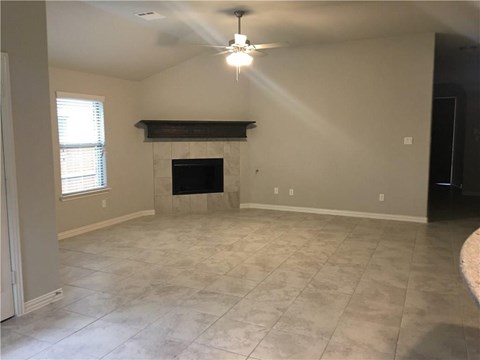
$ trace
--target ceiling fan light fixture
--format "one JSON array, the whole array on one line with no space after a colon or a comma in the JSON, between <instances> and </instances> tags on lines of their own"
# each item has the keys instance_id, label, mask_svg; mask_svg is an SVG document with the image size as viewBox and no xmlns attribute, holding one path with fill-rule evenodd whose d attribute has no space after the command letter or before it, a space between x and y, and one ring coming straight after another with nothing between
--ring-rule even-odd
<instances>
[{"instance_id":1,"label":"ceiling fan light fixture","mask_svg":"<svg viewBox=\"0 0 480 360\"><path fill-rule=\"evenodd\" d=\"M237 45L245 45L247 40L247 36L242 34L234 34L234 38L236 46Z\"/></svg>"},{"instance_id":2,"label":"ceiling fan light fixture","mask_svg":"<svg viewBox=\"0 0 480 360\"><path fill-rule=\"evenodd\" d=\"M229 65L237 67L246 66L250 65L253 61L253 57L246 53L241 51L237 52L234 52L228 56L227 56L226 60Z\"/></svg>"}]
</instances>

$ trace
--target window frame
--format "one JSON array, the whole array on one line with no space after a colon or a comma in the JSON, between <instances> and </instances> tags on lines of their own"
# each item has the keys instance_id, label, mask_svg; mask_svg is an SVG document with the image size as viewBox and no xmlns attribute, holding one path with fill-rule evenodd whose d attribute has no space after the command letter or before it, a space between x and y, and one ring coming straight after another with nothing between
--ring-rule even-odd
<instances>
[{"instance_id":1,"label":"window frame","mask_svg":"<svg viewBox=\"0 0 480 360\"><path fill-rule=\"evenodd\" d=\"M108 185L107 151L107 145L105 127L105 97L96 95L83 94L61 91L56 91L55 103L56 119L57 135L58 147L59 165L60 187L60 200L64 201L84 197L92 196L102 194L111 190L111 189ZM58 112L58 106L57 99L66 99L90 101L101 102L103 107L103 116L102 120L103 124L103 168L105 183L103 186L69 193L63 193L62 178L61 153L64 148L83 148L88 143L85 143L80 146L69 146L63 147L60 143L60 136Z\"/></svg>"}]
</instances>

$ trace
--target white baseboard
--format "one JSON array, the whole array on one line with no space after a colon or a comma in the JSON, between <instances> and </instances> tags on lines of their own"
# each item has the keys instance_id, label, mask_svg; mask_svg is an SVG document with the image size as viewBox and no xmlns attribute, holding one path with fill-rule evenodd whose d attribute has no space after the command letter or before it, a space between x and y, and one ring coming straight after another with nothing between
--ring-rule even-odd
<instances>
[{"instance_id":1,"label":"white baseboard","mask_svg":"<svg viewBox=\"0 0 480 360\"><path fill-rule=\"evenodd\" d=\"M419 217L400 215L388 214L384 214L364 212L348 211L328 209L301 207L277 205L250 203L239 204L241 209L259 209L294 212L310 213L326 215L332 215L354 217L368 218L386 220L404 221L422 223L427 223L428 221L427 217Z\"/></svg>"},{"instance_id":2,"label":"white baseboard","mask_svg":"<svg viewBox=\"0 0 480 360\"><path fill-rule=\"evenodd\" d=\"M57 238L61 240L82 234L99 229L113 225L144 216L148 216L155 215L155 210L145 210L133 213L110 219L92 224L84 226L74 229L58 233Z\"/></svg>"},{"instance_id":3,"label":"white baseboard","mask_svg":"<svg viewBox=\"0 0 480 360\"><path fill-rule=\"evenodd\" d=\"M24 312L22 315L26 314L47 305L62 299L64 297L62 288L53 291L36 298L29 301L25 302L24 307Z\"/></svg>"}]
</instances>

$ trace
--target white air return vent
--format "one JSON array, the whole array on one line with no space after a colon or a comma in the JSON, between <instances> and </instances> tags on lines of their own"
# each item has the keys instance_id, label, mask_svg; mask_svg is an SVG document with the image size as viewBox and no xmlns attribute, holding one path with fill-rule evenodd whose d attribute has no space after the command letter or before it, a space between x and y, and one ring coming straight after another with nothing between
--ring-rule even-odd
<instances>
[{"instance_id":1,"label":"white air return vent","mask_svg":"<svg viewBox=\"0 0 480 360\"><path fill-rule=\"evenodd\" d=\"M144 12L136 13L135 15L147 21L162 19L166 18L165 16L158 13L154 11L148 11Z\"/></svg>"}]
</instances>

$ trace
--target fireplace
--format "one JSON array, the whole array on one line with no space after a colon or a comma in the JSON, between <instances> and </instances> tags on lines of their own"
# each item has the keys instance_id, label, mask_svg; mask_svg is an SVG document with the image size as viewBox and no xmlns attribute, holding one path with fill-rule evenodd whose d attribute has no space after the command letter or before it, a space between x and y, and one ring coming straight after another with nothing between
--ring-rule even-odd
<instances>
[{"instance_id":1,"label":"fireplace","mask_svg":"<svg viewBox=\"0 0 480 360\"><path fill-rule=\"evenodd\" d=\"M206 159L172 159L172 191L173 195L201 194L206 193L222 193L224 190L224 179L223 158L210 158Z\"/></svg>"}]
</instances>

